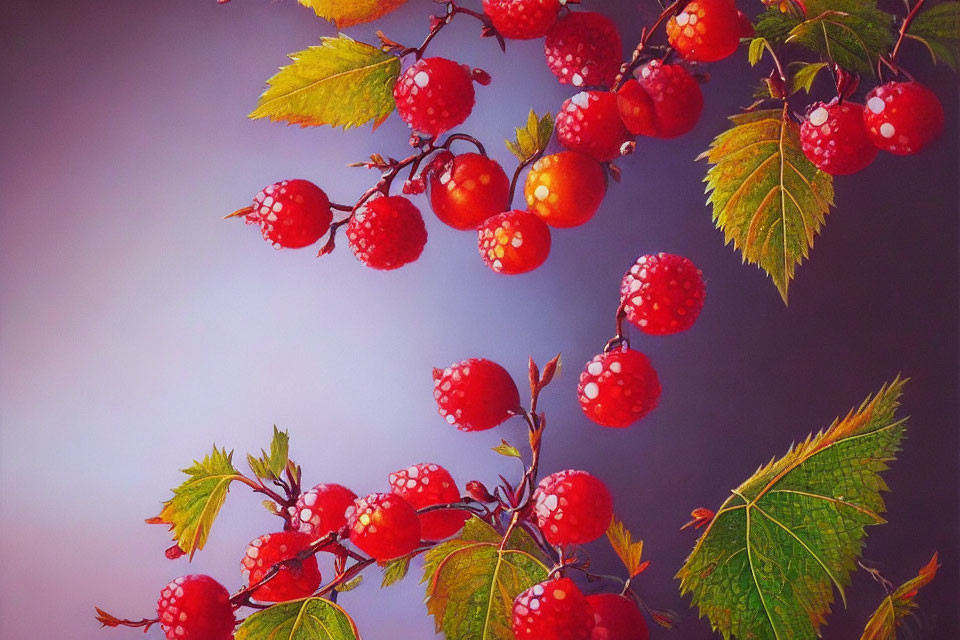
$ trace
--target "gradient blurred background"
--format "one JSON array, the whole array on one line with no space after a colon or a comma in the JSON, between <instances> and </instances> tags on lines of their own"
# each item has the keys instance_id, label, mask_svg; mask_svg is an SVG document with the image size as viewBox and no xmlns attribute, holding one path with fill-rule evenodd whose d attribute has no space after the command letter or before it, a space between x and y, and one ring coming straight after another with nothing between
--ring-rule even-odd
<instances>
[{"instance_id":1,"label":"gradient blurred background","mask_svg":"<svg viewBox=\"0 0 960 640\"><path fill-rule=\"evenodd\" d=\"M931 150L909 159L883 154L862 174L837 180L837 206L793 285L788 309L763 273L745 265L714 228L702 194L703 163L692 162L738 107L747 104L759 72L748 69L743 53L711 67L704 115L696 131L677 141L641 140L598 215L583 228L555 232L553 253L544 267L523 277L498 277L481 265L474 235L444 228L421 199L431 239L420 261L394 273L363 268L345 246L321 261L310 251L273 251L253 228L220 220L267 184L290 176L315 180L338 202L349 202L375 181L372 173L343 166L374 152L405 155L408 129L394 116L379 130L300 129L245 119L264 83L286 57L335 30L292 1L103 0L92 2L6 0L0 8L3 89L0 177L0 420L0 637L86 640L143 637L138 630L97 630L92 606L130 617L152 616L158 591L171 577L208 572L234 590L245 543L279 525L243 487L234 489L205 551L191 563L166 560L167 530L143 524L182 479L178 471L216 443L244 453L267 445L272 423L288 429L307 483L339 481L362 493L385 488L387 472L421 460L445 464L461 483L515 470L488 449L502 438L522 443L520 421L490 432L462 435L438 418L432 396L431 368L476 355L498 360L522 380L529 353L542 363L561 350L567 368L543 398L551 420L544 469L585 468L609 482L619 514L644 541L651 567L637 583L648 603L681 612L681 633L654 630L654 638L707 639L712 633L679 596L672 576L694 544L694 532L677 532L695 506L715 507L760 464L849 409L900 372L910 377L902 411L912 416L909 438L889 475L889 524L871 529L864 556L897 583L909 577L938 549L944 565L936 582L920 595L919 638L958 638L958 370L958 165L956 80L910 45L909 68L938 91L948 113L947 130ZM581 416L574 393L578 371L611 337L620 275L639 254L663 249L695 260L708 278L707 304L694 330L669 338L634 337L659 370L664 389L661 407L632 430L603 430ZM463 130L476 134L511 172L513 163L501 142L532 108L554 111L570 93L546 70L540 42L510 42L507 57L463 18L436 39L430 55L448 55L493 73ZM366 586L341 598L368 640L432 637L416 577L381 592L373 575ZM829 640L857 638L883 590L861 571L822 633ZM349 31L367 42L378 27L404 44L420 43L432 2L413 0L383 21ZM657 12L655 2L584 2L618 19L627 44ZM590 547L596 569L618 570L611 552L600 541Z\"/></svg>"}]
</instances>

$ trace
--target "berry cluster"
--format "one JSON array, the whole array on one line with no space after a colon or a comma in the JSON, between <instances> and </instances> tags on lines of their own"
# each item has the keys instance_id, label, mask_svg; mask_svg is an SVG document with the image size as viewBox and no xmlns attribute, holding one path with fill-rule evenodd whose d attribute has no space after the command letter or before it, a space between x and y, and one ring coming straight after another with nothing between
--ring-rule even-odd
<instances>
[{"instance_id":1,"label":"berry cluster","mask_svg":"<svg viewBox=\"0 0 960 640\"><path fill-rule=\"evenodd\" d=\"M828 103L818 102L810 106L801 124L801 143L804 154L821 170L832 175L845 175L857 172L870 165L880 150L897 155L909 155L919 153L939 136L944 126L944 110L938 98L930 89L915 81L894 81L876 87L867 94L864 105L844 99L837 98Z\"/></svg>"}]
</instances>

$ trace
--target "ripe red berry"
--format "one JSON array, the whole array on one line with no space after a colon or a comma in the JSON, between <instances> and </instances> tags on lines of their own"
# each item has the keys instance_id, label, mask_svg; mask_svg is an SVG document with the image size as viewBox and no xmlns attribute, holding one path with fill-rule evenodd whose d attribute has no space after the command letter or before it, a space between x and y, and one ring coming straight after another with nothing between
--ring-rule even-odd
<instances>
[{"instance_id":1,"label":"ripe red berry","mask_svg":"<svg viewBox=\"0 0 960 640\"><path fill-rule=\"evenodd\" d=\"M627 597L617 594L606 593L587 596L586 599L594 615L595 626L590 640L649 640L649 632L645 618L635 603Z\"/></svg>"},{"instance_id":2,"label":"ripe red berry","mask_svg":"<svg viewBox=\"0 0 960 640\"><path fill-rule=\"evenodd\" d=\"M677 15L670 19L666 28L669 42L680 55L687 60L703 62L714 62L727 57L737 50L741 35L745 29L734 3L729 0L693 0Z\"/></svg>"},{"instance_id":3,"label":"ripe red berry","mask_svg":"<svg viewBox=\"0 0 960 640\"><path fill-rule=\"evenodd\" d=\"M505 38L512 39L531 39L543 37L556 21L561 7L561 0L483 0L483 10L499 33Z\"/></svg>"},{"instance_id":4,"label":"ripe red berry","mask_svg":"<svg viewBox=\"0 0 960 640\"><path fill-rule=\"evenodd\" d=\"M941 134L944 126L944 112L940 100L930 89L916 82L891 82L875 88L867 94L866 107L863 113L866 130L874 146L898 155L908 155L918 153Z\"/></svg>"},{"instance_id":5,"label":"ripe red berry","mask_svg":"<svg viewBox=\"0 0 960 640\"><path fill-rule=\"evenodd\" d=\"M464 122L471 112L475 102L475 94L471 71L465 66L450 60L436 57L418 60L403 73L395 84L393 92L399 115L411 128L430 136L436 136Z\"/></svg>"},{"instance_id":6,"label":"ripe red berry","mask_svg":"<svg viewBox=\"0 0 960 640\"><path fill-rule=\"evenodd\" d=\"M573 227L583 224L593 217L602 202L606 188L606 179L602 166L595 160L581 153L566 151L542 157L532 167L526 178L524 191L528 208L551 227Z\"/></svg>"},{"instance_id":7,"label":"ripe red berry","mask_svg":"<svg viewBox=\"0 0 960 640\"><path fill-rule=\"evenodd\" d=\"M396 269L416 260L422 252L427 240L427 234L421 214L411 201L401 196L386 196L372 199L353 215L347 227L347 235L351 249L357 258L366 265L374 269L385 270Z\"/></svg>"},{"instance_id":8,"label":"ripe red berry","mask_svg":"<svg viewBox=\"0 0 960 640\"><path fill-rule=\"evenodd\" d=\"M544 46L547 65L561 83L576 86L608 86L612 85L619 71L622 57L622 47L620 34L614 22L602 14L594 12L574 12L557 21L546 35Z\"/></svg>"},{"instance_id":9,"label":"ripe red berry","mask_svg":"<svg viewBox=\"0 0 960 640\"><path fill-rule=\"evenodd\" d=\"M500 365L487 359L473 358L451 365L443 370L433 369L434 395L440 415L450 424L462 431L482 431L498 426L520 408L519 392L510 374Z\"/></svg>"},{"instance_id":10,"label":"ripe red berry","mask_svg":"<svg viewBox=\"0 0 960 640\"><path fill-rule=\"evenodd\" d=\"M475 229L486 219L505 210L508 205L510 181L499 163L479 153L468 153L449 158L447 162L434 168L430 173L430 200L434 212L441 221L454 228L462 230Z\"/></svg>"},{"instance_id":11,"label":"ripe red berry","mask_svg":"<svg viewBox=\"0 0 960 640\"><path fill-rule=\"evenodd\" d=\"M519 594L514 600L513 609L513 631L517 640L590 640L594 622L592 612L586 599L575 583L568 578L557 578L536 585Z\"/></svg>"},{"instance_id":12,"label":"ripe red berry","mask_svg":"<svg viewBox=\"0 0 960 640\"><path fill-rule=\"evenodd\" d=\"M602 91L584 91L566 100L556 118L557 139L566 148L584 153L601 162L609 161L619 157L622 145L632 139L620 116L616 94Z\"/></svg>"},{"instance_id":13,"label":"ripe red berry","mask_svg":"<svg viewBox=\"0 0 960 640\"><path fill-rule=\"evenodd\" d=\"M450 473L444 468L435 464L421 463L390 474L389 481L392 492L406 500L417 510L435 505L456 503L460 501L460 493ZM450 537L459 531L470 516L469 512L461 510L438 510L420 514L421 536L424 540L435 541Z\"/></svg>"},{"instance_id":14,"label":"ripe red berry","mask_svg":"<svg viewBox=\"0 0 960 640\"><path fill-rule=\"evenodd\" d=\"M230 594L222 585L209 576L201 575L188 575L174 580L163 588L157 604L157 612L161 628L164 632L167 640L232 640L235 622L234 610L230 602Z\"/></svg>"},{"instance_id":15,"label":"ripe red berry","mask_svg":"<svg viewBox=\"0 0 960 640\"><path fill-rule=\"evenodd\" d=\"M642 331L652 335L665 335L684 331L693 326L704 304L705 286L701 272L688 258L662 252L655 255L643 255L635 262L623 277L621 285L621 299L627 319Z\"/></svg>"},{"instance_id":16,"label":"ripe red berry","mask_svg":"<svg viewBox=\"0 0 960 640\"><path fill-rule=\"evenodd\" d=\"M601 426L622 428L629 426L644 416L657 406L661 390L659 379L648 358L642 353L624 346L596 356L588 362L579 379L578 394L581 407L587 417Z\"/></svg>"},{"instance_id":17,"label":"ripe red berry","mask_svg":"<svg viewBox=\"0 0 960 640\"><path fill-rule=\"evenodd\" d=\"M618 93L618 104L623 121L631 134L667 138L672 138L685 134L694 128L703 110L702 92L696 79L682 65L664 64L654 59L642 68L636 81L632 79L625 83Z\"/></svg>"},{"instance_id":18,"label":"ripe red berry","mask_svg":"<svg viewBox=\"0 0 960 640\"><path fill-rule=\"evenodd\" d=\"M511 210L489 218L478 228L478 246L481 258L490 269L498 273L507 274L518 274L528 272L537 268L547 259L551 245L551 237L548 227L537 215L525 210Z\"/></svg>"},{"instance_id":19,"label":"ripe red berry","mask_svg":"<svg viewBox=\"0 0 960 640\"><path fill-rule=\"evenodd\" d=\"M254 197L252 206L245 217L247 224L259 224L264 239L276 248L300 248L313 244L328 231L332 218L330 202L324 191L309 181L300 179L280 181L265 188Z\"/></svg>"},{"instance_id":20,"label":"ripe red berry","mask_svg":"<svg viewBox=\"0 0 960 640\"><path fill-rule=\"evenodd\" d=\"M588 543L600 537L608 530L613 514L612 497L605 484L587 471L567 470L552 474L542 479L534 495L534 511L539 527L547 541L552 545Z\"/></svg>"},{"instance_id":21,"label":"ripe red berry","mask_svg":"<svg viewBox=\"0 0 960 640\"><path fill-rule=\"evenodd\" d=\"M252 585L263 579L265 574L277 563L294 558L308 547L313 540L308 534L292 531L262 535L250 543L242 560L242 570L248 577L248 584ZM321 577L316 556L311 556L297 564L282 567L279 574L254 592L252 598L265 602L282 602L310 596L321 584Z\"/></svg>"},{"instance_id":22,"label":"ripe red berry","mask_svg":"<svg viewBox=\"0 0 960 640\"><path fill-rule=\"evenodd\" d=\"M421 539L421 527L419 518L413 506L398 496L392 494L374 493L357 500L347 513L347 523L350 529L350 540L357 547L378 561L382 562L401 557L410 553L418 547Z\"/></svg>"},{"instance_id":23,"label":"ripe red berry","mask_svg":"<svg viewBox=\"0 0 960 640\"><path fill-rule=\"evenodd\" d=\"M357 497L352 491L338 484L330 483L321 483L300 495L294 509L293 518L300 531L315 540L340 529L346 524L345 512L353 503Z\"/></svg>"},{"instance_id":24,"label":"ripe red berry","mask_svg":"<svg viewBox=\"0 0 960 640\"><path fill-rule=\"evenodd\" d=\"M801 125L800 133L801 145L804 155L821 170L832 175L844 175L858 172L870 164L877 155L877 149L871 141L864 126L863 106L847 101L840 104L835 100L827 104L820 102L811 105Z\"/></svg>"}]
</instances>

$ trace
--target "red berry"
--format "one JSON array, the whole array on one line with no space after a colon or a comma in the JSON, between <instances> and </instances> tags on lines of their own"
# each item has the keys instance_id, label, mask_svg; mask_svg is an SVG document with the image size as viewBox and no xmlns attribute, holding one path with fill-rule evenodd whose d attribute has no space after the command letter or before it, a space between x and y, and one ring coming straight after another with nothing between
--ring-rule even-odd
<instances>
[{"instance_id":1,"label":"red berry","mask_svg":"<svg viewBox=\"0 0 960 640\"><path fill-rule=\"evenodd\" d=\"M622 145L631 138L620 117L616 94L610 92L592 91L584 91L566 100L556 118L557 139L566 148L584 153L601 162L609 161L619 157Z\"/></svg>"},{"instance_id":2,"label":"red berry","mask_svg":"<svg viewBox=\"0 0 960 640\"><path fill-rule=\"evenodd\" d=\"M944 113L942 105L936 94L926 87L916 82L891 82L873 89L866 97L866 108L863 113L866 130L874 145L883 150L899 155L908 155L918 153L941 134L944 126Z\"/></svg>"},{"instance_id":3,"label":"red berry","mask_svg":"<svg viewBox=\"0 0 960 640\"><path fill-rule=\"evenodd\" d=\"M475 229L486 219L505 210L508 205L510 181L499 163L478 153L467 153L452 157L446 163L433 169L430 174L430 200L434 212L441 221L454 228L462 230Z\"/></svg>"},{"instance_id":4,"label":"red berry","mask_svg":"<svg viewBox=\"0 0 960 640\"><path fill-rule=\"evenodd\" d=\"M262 580L265 574L277 563L294 558L311 544L313 538L306 534L293 531L286 531L261 536L250 543L241 564L244 573L248 575L248 584L252 585ZM321 577L316 556L311 556L296 566L283 566L279 574L254 592L252 598L265 602L282 602L307 597L317 590L321 582Z\"/></svg>"},{"instance_id":5,"label":"red berry","mask_svg":"<svg viewBox=\"0 0 960 640\"><path fill-rule=\"evenodd\" d=\"M561 0L483 0L482 4L484 13L488 16L496 29L504 38L513 39L531 39L543 37L556 21L561 7Z\"/></svg>"},{"instance_id":6,"label":"red berry","mask_svg":"<svg viewBox=\"0 0 960 640\"><path fill-rule=\"evenodd\" d=\"M174 580L164 587L156 605L161 628L164 632L167 640L232 640L235 622L234 610L230 602L230 594L222 585L209 576L201 575L188 575Z\"/></svg>"},{"instance_id":7,"label":"red berry","mask_svg":"<svg viewBox=\"0 0 960 640\"><path fill-rule=\"evenodd\" d=\"M606 179L602 166L590 157L576 152L566 151L542 157L532 167L526 178L524 193L529 209L549 225L555 227L573 227L583 224L593 217L602 202L606 187Z\"/></svg>"},{"instance_id":8,"label":"red berry","mask_svg":"<svg viewBox=\"0 0 960 640\"><path fill-rule=\"evenodd\" d=\"M478 246L481 258L490 269L498 273L507 274L518 274L528 272L537 268L547 259L551 245L551 238L549 228L537 215L525 210L511 210L489 218L478 228Z\"/></svg>"},{"instance_id":9,"label":"red berry","mask_svg":"<svg viewBox=\"0 0 960 640\"><path fill-rule=\"evenodd\" d=\"M635 603L630 599L620 594L607 594L588 595L586 599L594 615L595 625L591 640L649 640L649 633L645 618Z\"/></svg>"},{"instance_id":10,"label":"red berry","mask_svg":"<svg viewBox=\"0 0 960 640\"><path fill-rule=\"evenodd\" d=\"M413 506L398 496L392 494L374 493L357 500L347 513L347 523L350 529L350 540L357 547L368 554L379 562L387 561L407 555L418 547L421 539L421 527L419 518Z\"/></svg>"},{"instance_id":11,"label":"red berry","mask_svg":"<svg viewBox=\"0 0 960 640\"><path fill-rule=\"evenodd\" d=\"M655 255L642 255L623 277L621 285L621 298L627 319L642 331L652 335L664 335L685 331L694 324L704 304L705 286L701 272L688 258L662 252Z\"/></svg>"},{"instance_id":12,"label":"red berry","mask_svg":"<svg viewBox=\"0 0 960 640\"><path fill-rule=\"evenodd\" d=\"M412 128L430 136L436 136L464 122L471 112L475 102L475 94L471 71L462 64L443 58L424 58L411 65L400 77L394 87L394 97L400 117Z\"/></svg>"},{"instance_id":13,"label":"red berry","mask_svg":"<svg viewBox=\"0 0 960 640\"><path fill-rule=\"evenodd\" d=\"M847 101L840 104L835 100L827 104L820 102L811 105L801 125L800 134L802 150L806 157L821 170L832 175L844 175L858 172L870 164L877 155L877 149L871 141L864 126L863 106Z\"/></svg>"},{"instance_id":14,"label":"red berry","mask_svg":"<svg viewBox=\"0 0 960 640\"><path fill-rule=\"evenodd\" d=\"M417 510L435 505L456 503L460 501L460 493L450 473L444 468L435 464L421 463L390 474L389 481L392 492L406 500ZM435 541L450 537L459 531L470 516L469 512L461 510L438 510L420 514L421 536L424 540Z\"/></svg>"},{"instance_id":15,"label":"red berry","mask_svg":"<svg viewBox=\"0 0 960 640\"><path fill-rule=\"evenodd\" d=\"M608 530L613 514L612 497L605 484L587 471L567 470L552 474L542 479L534 495L534 511L539 527L547 541L553 545L588 543L600 537Z\"/></svg>"},{"instance_id":16,"label":"red berry","mask_svg":"<svg viewBox=\"0 0 960 640\"><path fill-rule=\"evenodd\" d=\"M622 46L619 32L614 22L602 14L594 12L574 12L557 21L546 35L544 46L547 65L561 83L576 86L611 86L619 72L622 56Z\"/></svg>"},{"instance_id":17,"label":"red berry","mask_svg":"<svg viewBox=\"0 0 960 640\"><path fill-rule=\"evenodd\" d=\"M519 594L514 600L513 609L513 631L517 640L590 640L594 624L593 615L588 602L576 584L568 578L557 578L536 585Z\"/></svg>"},{"instance_id":18,"label":"red berry","mask_svg":"<svg viewBox=\"0 0 960 640\"><path fill-rule=\"evenodd\" d=\"M670 44L684 58L691 61L712 62L725 58L735 52L739 45L740 38L745 29L734 3L729 0L693 0L677 15L669 20L666 28Z\"/></svg>"},{"instance_id":19,"label":"red berry","mask_svg":"<svg viewBox=\"0 0 960 640\"><path fill-rule=\"evenodd\" d=\"M598 355L587 364L579 379L578 394L581 407L588 418L602 426L622 428L629 426L644 416L657 406L661 390L657 374L644 354L624 346Z\"/></svg>"},{"instance_id":20,"label":"red berry","mask_svg":"<svg viewBox=\"0 0 960 640\"><path fill-rule=\"evenodd\" d=\"M294 523L299 527L299 531L308 535L314 540L318 539L332 532L341 529L346 523L345 513L357 497L352 491L338 484L328 483L322 483L299 495L293 514Z\"/></svg>"},{"instance_id":21,"label":"red berry","mask_svg":"<svg viewBox=\"0 0 960 640\"><path fill-rule=\"evenodd\" d=\"M421 214L411 201L401 196L386 196L372 199L353 215L347 227L347 234L352 251L359 260L371 268L382 270L396 269L416 260L422 252L427 240L427 234Z\"/></svg>"},{"instance_id":22,"label":"red berry","mask_svg":"<svg viewBox=\"0 0 960 640\"><path fill-rule=\"evenodd\" d=\"M487 359L473 358L452 365L443 370L433 369L434 395L440 415L450 424L462 431L482 431L498 426L511 416L520 406L519 392L510 374L500 365Z\"/></svg>"},{"instance_id":23,"label":"red berry","mask_svg":"<svg viewBox=\"0 0 960 640\"><path fill-rule=\"evenodd\" d=\"M250 211L245 217L247 224L256 224L260 225L263 238L277 248L300 248L313 244L328 231L332 216L329 199L323 190L307 180L295 179L282 181L264 188L255 196Z\"/></svg>"},{"instance_id":24,"label":"red berry","mask_svg":"<svg viewBox=\"0 0 960 640\"><path fill-rule=\"evenodd\" d=\"M664 64L654 59L642 68L637 80L629 80L619 91L618 104L623 121L631 134L667 138L672 138L685 134L694 128L703 110L703 98L699 84L686 68L680 65Z\"/></svg>"}]
</instances>

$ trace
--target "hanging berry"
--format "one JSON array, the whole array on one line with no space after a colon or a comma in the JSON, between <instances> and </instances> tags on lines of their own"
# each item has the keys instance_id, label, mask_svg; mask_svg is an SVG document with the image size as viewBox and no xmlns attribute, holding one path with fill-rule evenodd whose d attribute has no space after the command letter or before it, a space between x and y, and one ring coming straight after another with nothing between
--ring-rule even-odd
<instances>
[{"instance_id":1,"label":"hanging berry","mask_svg":"<svg viewBox=\"0 0 960 640\"><path fill-rule=\"evenodd\" d=\"M294 179L279 182L266 187L255 196L251 207L244 208L226 217L244 216L247 223L259 225L264 239L276 248L301 248L315 243L328 231L332 218L330 202L325 192L308 180Z\"/></svg>"},{"instance_id":2,"label":"hanging berry","mask_svg":"<svg viewBox=\"0 0 960 640\"><path fill-rule=\"evenodd\" d=\"M551 545L585 544L598 538L606 533L613 515L612 497L605 484L600 480L586 471L566 470L549 475L541 480L534 495L534 510L538 526L546 539Z\"/></svg>"},{"instance_id":3,"label":"hanging berry","mask_svg":"<svg viewBox=\"0 0 960 640\"><path fill-rule=\"evenodd\" d=\"M250 543L241 562L243 572L247 575L249 585L253 585L261 581L265 575L276 564L290 560L309 547L313 539L308 534L292 531L285 531L261 536ZM321 577L316 556L311 555L305 559L289 566L283 565L279 573L265 584L254 591L251 597L262 602L282 602L310 596L321 584Z\"/></svg>"},{"instance_id":4,"label":"hanging berry","mask_svg":"<svg viewBox=\"0 0 960 640\"><path fill-rule=\"evenodd\" d=\"M593 614L585 597L575 583L568 578L557 578L536 585L521 593L515 598L513 608L513 631L517 640L589 640L594 626Z\"/></svg>"},{"instance_id":5,"label":"hanging berry","mask_svg":"<svg viewBox=\"0 0 960 640\"><path fill-rule=\"evenodd\" d=\"M618 73L622 57L622 45L619 31L614 22L602 14L594 12L572 12L556 22L547 34L544 43L545 55L548 67L562 84L570 84L576 87L587 86L599 86L608 87L612 85Z\"/></svg>"},{"instance_id":6,"label":"hanging berry","mask_svg":"<svg viewBox=\"0 0 960 640\"><path fill-rule=\"evenodd\" d=\"M641 256L623 277L621 285L621 301L627 320L646 334L665 335L684 331L693 326L704 304L705 287L701 272L688 258L662 252L657 254Z\"/></svg>"},{"instance_id":7,"label":"hanging berry","mask_svg":"<svg viewBox=\"0 0 960 640\"><path fill-rule=\"evenodd\" d=\"M483 10L499 33L505 38L514 39L531 39L543 37L557 20L561 6L561 0L483 0Z\"/></svg>"},{"instance_id":8,"label":"hanging berry","mask_svg":"<svg viewBox=\"0 0 960 640\"><path fill-rule=\"evenodd\" d=\"M839 103L836 99L829 103L819 102L811 105L801 125L800 133L801 145L804 155L821 170L832 175L843 175L855 173L865 168L872 163L877 154L877 149L871 141L864 124L863 106L849 101Z\"/></svg>"},{"instance_id":9,"label":"hanging berry","mask_svg":"<svg viewBox=\"0 0 960 640\"><path fill-rule=\"evenodd\" d=\"M434 395L440 415L450 424L462 431L482 431L496 427L520 409L519 392L510 374L500 365L487 359L473 358L449 366L445 369L433 369Z\"/></svg>"},{"instance_id":10,"label":"hanging berry","mask_svg":"<svg viewBox=\"0 0 960 640\"><path fill-rule=\"evenodd\" d=\"M622 145L632 139L620 116L616 94L602 91L583 91L565 101L556 119L557 140L566 148L586 154L601 162L610 161L620 156Z\"/></svg>"},{"instance_id":11,"label":"hanging berry","mask_svg":"<svg viewBox=\"0 0 960 640\"><path fill-rule=\"evenodd\" d=\"M464 122L472 111L475 101L472 73L467 67L451 60L437 57L418 60L403 73L396 83L393 90L398 114L413 129L429 136L436 136Z\"/></svg>"},{"instance_id":12,"label":"hanging berry","mask_svg":"<svg viewBox=\"0 0 960 640\"><path fill-rule=\"evenodd\" d=\"M340 530L346 523L346 510L351 506L357 497L352 491L338 484L328 483L321 483L300 495L294 509L293 520L300 532L307 534L313 539L318 539L334 531Z\"/></svg>"},{"instance_id":13,"label":"hanging berry","mask_svg":"<svg viewBox=\"0 0 960 640\"><path fill-rule=\"evenodd\" d=\"M158 600L157 611L159 622L167 640L232 640L235 622L234 610L230 602L230 594L222 585L209 576L201 575L188 575L174 580L164 587Z\"/></svg>"},{"instance_id":14,"label":"hanging berry","mask_svg":"<svg viewBox=\"0 0 960 640\"><path fill-rule=\"evenodd\" d=\"M374 493L357 500L347 513L347 525L350 531L350 541L358 548L368 554L379 562L384 562L407 555L418 547L421 539L421 528L419 518L414 507L400 497L392 494Z\"/></svg>"},{"instance_id":15,"label":"hanging berry","mask_svg":"<svg viewBox=\"0 0 960 640\"><path fill-rule=\"evenodd\" d=\"M943 107L935 93L925 86L916 82L891 82L875 88L867 94L863 118L869 140L880 149L899 155L910 155L920 152L942 133L945 119Z\"/></svg>"},{"instance_id":16,"label":"hanging berry","mask_svg":"<svg viewBox=\"0 0 960 640\"><path fill-rule=\"evenodd\" d=\"M659 379L647 356L626 346L622 346L596 356L586 366L579 377L578 394L581 407L587 417L601 426L623 428L631 425L646 415L657 406L661 390Z\"/></svg>"},{"instance_id":17,"label":"hanging berry","mask_svg":"<svg viewBox=\"0 0 960 640\"><path fill-rule=\"evenodd\" d=\"M577 152L566 151L542 157L533 164L525 182L524 193L529 210L536 214L549 226L562 228L579 226L590 220L599 208L606 191L606 179L602 166L593 158Z\"/></svg>"},{"instance_id":18,"label":"hanging berry","mask_svg":"<svg viewBox=\"0 0 960 640\"><path fill-rule=\"evenodd\" d=\"M417 510L433 506L460 502L460 493L454 480L448 470L436 464L428 463L420 463L390 474L389 481L392 492L407 501ZM449 510L438 510L420 514L421 536L424 540L433 541L443 540L457 533L471 515L466 510Z\"/></svg>"},{"instance_id":19,"label":"hanging berry","mask_svg":"<svg viewBox=\"0 0 960 640\"><path fill-rule=\"evenodd\" d=\"M746 29L739 12L730 0L693 0L687 4L680 13L670 19L666 27L669 42L682 57L688 60L702 62L714 62L730 56L738 48L741 35Z\"/></svg>"},{"instance_id":20,"label":"hanging berry","mask_svg":"<svg viewBox=\"0 0 960 640\"><path fill-rule=\"evenodd\" d=\"M624 596L617 594L604 593L587 596L587 601L594 615L595 625L592 638L596 640L602 638L612 640L649 640L649 632L645 618L634 601Z\"/></svg>"},{"instance_id":21,"label":"hanging berry","mask_svg":"<svg viewBox=\"0 0 960 640\"><path fill-rule=\"evenodd\" d=\"M380 270L390 270L399 268L416 260L420 257L427 240L427 234L421 214L409 199L399 196L386 196L371 199L351 217L347 229L347 235L351 249L357 258L367 266Z\"/></svg>"},{"instance_id":22,"label":"hanging berry","mask_svg":"<svg viewBox=\"0 0 960 640\"><path fill-rule=\"evenodd\" d=\"M529 272L539 267L548 257L551 245L551 237L548 227L537 215L525 210L511 210L489 218L478 228L478 250L483 261L493 272L511 275Z\"/></svg>"},{"instance_id":23,"label":"hanging berry","mask_svg":"<svg viewBox=\"0 0 960 640\"><path fill-rule=\"evenodd\" d=\"M618 104L623 122L631 134L665 138L674 138L691 131L699 120L703 107L703 98L699 84L684 66L675 64L664 64L658 60L653 60L642 67L636 80L631 79L622 86L618 94Z\"/></svg>"},{"instance_id":24,"label":"hanging berry","mask_svg":"<svg viewBox=\"0 0 960 640\"><path fill-rule=\"evenodd\" d=\"M448 161L435 167L429 178L431 207L441 221L455 229L464 230L476 229L484 220L505 210L508 206L510 181L499 163L479 153L467 153L450 157Z\"/></svg>"}]
</instances>

